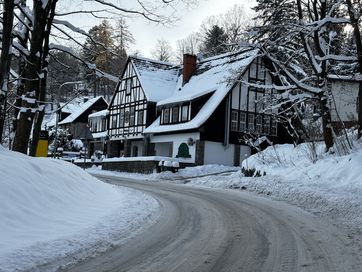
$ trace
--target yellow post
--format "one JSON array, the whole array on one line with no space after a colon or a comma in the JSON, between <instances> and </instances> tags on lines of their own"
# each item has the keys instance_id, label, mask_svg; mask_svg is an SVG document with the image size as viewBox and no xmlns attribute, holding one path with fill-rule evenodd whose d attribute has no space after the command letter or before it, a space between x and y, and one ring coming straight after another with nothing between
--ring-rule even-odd
<instances>
[{"instance_id":1,"label":"yellow post","mask_svg":"<svg viewBox=\"0 0 362 272\"><path fill-rule=\"evenodd\" d=\"M48 135L48 131L41 131L40 134L38 143L36 153L36 157L47 157L48 153L48 141L49 137Z\"/></svg>"}]
</instances>

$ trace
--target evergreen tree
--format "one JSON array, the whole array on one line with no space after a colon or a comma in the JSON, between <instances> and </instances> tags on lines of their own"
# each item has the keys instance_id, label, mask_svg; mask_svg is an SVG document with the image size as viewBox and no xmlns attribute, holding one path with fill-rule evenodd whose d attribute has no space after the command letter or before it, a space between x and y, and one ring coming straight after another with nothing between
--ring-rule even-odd
<instances>
[{"instance_id":1,"label":"evergreen tree","mask_svg":"<svg viewBox=\"0 0 362 272\"><path fill-rule=\"evenodd\" d=\"M227 43L228 37L223 28L218 26L219 25L214 25L208 30L207 30L205 35L203 39L203 42L201 47L204 54L208 56L211 56L223 53L227 51Z\"/></svg>"},{"instance_id":2,"label":"evergreen tree","mask_svg":"<svg viewBox=\"0 0 362 272\"><path fill-rule=\"evenodd\" d=\"M259 14L256 18L258 25L257 30L259 38L263 37L272 40L276 40L288 32L288 25L298 22L298 13L296 7L296 0L257 0L257 5L253 9Z\"/></svg>"},{"instance_id":3,"label":"evergreen tree","mask_svg":"<svg viewBox=\"0 0 362 272\"><path fill-rule=\"evenodd\" d=\"M115 46L114 41L112 34L113 30L111 26L107 20L103 20L100 25L97 25L91 28L88 33L90 35L87 38L83 47L83 56L84 60L94 64L100 70L108 73L112 73L112 61L116 54L114 51ZM103 78L101 79L97 77L93 70L87 69L85 71L88 83L88 87L93 90L93 96L103 95L106 99L111 97L116 84L108 79Z\"/></svg>"}]
</instances>

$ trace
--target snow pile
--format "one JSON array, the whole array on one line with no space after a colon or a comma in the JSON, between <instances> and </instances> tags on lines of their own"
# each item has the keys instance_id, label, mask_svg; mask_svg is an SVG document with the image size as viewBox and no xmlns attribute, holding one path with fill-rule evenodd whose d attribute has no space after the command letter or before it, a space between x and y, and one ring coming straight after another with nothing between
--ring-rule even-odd
<instances>
[{"instance_id":1,"label":"snow pile","mask_svg":"<svg viewBox=\"0 0 362 272\"><path fill-rule=\"evenodd\" d=\"M210 187L243 189L260 194L268 195L276 199L283 200L301 207L316 214L357 228L362 225L362 172L360 168L362 164L362 149L358 149L348 155L340 156L324 153L324 144L318 143L316 147L318 159L314 164L310 144L302 144L296 147L292 145L276 145L252 156L243 162L243 168L253 169L267 175L259 177L245 177L241 171L225 176L210 176L191 180L190 184L196 184Z\"/></svg>"},{"instance_id":2,"label":"snow pile","mask_svg":"<svg viewBox=\"0 0 362 272\"><path fill-rule=\"evenodd\" d=\"M54 271L60 266L100 252L115 244L119 244L123 242L141 228L148 219L149 224L157 218L158 203L154 199L134 190L125 189L101 182L74 165L58 160L43 158L32 158L19 153L9 151L0 146L0 197L1 201L0 210L0 271L31 270L41 266L46 271Z\"/></svg>"}]
</instances>

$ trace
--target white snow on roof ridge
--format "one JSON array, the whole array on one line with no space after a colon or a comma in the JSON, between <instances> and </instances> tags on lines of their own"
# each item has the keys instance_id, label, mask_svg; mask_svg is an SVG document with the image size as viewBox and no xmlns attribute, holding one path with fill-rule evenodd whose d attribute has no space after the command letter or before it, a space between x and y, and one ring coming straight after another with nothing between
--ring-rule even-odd
<instances>
[{"instance_id":1,"label":"white snow on roof ridge","mask_svg":"<svg viewBox=\"0 0 362 272\"><path fill-rule=\"evenodd\" d=\"M67 117L59 123L59 125L66 124L73 122L76 119L88 109L95 103L99 100L101 99L105 100L104 99L102 96L98 96L96 97L91 99L81 104L79 104L79 107Z\"/></svg>"},{"instance_id":2,"label":"white snow on roof ridge","mask_svg":"<svg viewBox=\"0 0 362 272\"><path fill-rule=\"evenodd\" d=\"M176 65L173 64L168 62L162 61L160 61L144 57L133 55L132 56L131 54L130 59L142 60L140 61L150 62L152 63L164 65L172 67Z\"/></svg>"},{"instance_id":3,"label":"white snow on roof ridge","mask_svg":"<svg viewBox=\"0 0 362 272\"><path fill-rule=\"evenodd\" d=\"M106 110L102 110L91 114L87 117L91 118L103 116L107 116L109 114L109 110L108 109L104 109Z\"/></svg>"}]
</instances>

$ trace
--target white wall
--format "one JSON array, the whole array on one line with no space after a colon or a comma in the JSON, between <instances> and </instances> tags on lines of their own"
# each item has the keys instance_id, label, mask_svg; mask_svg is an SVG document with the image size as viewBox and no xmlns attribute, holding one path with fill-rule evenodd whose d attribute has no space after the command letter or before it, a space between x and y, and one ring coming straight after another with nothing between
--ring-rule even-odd
<instances>
[{"instance_id":1,"label":"white wall","mask_svg":"<svg viewBox=\"0 0 362 272\"><path fill-rule=\"evenodd\" d=\"M173 143L171 142L163 142L161 143L155 143L155 156L159 156L170 157L168 156L172 155Z\"/></svg>"},{"instance_id":2,"label":"white wall","mask_svg":"<svg viewBox=\"0 0 362 272\"><path fill-rule=\"evenodd\" d=\"M196 132L192 133L188 133L180 134L168 135L152 136L150 140L151 143L155 143L156 155L159 156L165 156L157 153L160 152L164 152L164 145L158 144L161 143L168 143L172 142L173 147L172 150L172 157L175 158L178 152L178 150L179 146L183 143L187 143L189 138L192 138L195 142L200 139L200 137L199 133ZM191 156L190 158L179 158L187 162L194 163L195 161L196 147L196 143L192 145L187 146L189 147L189 152Z\"/></svg>"},{"instance_id":3,"label":"white wall","mask_svg":"<svg viewBox=\"0 0 362 272\"><path fill-rule=\"evenodd\" d=\"M358 82L346 81L332 81L332 93L335 101L331 101L331 113L332 121L339 121L337 114L338 113L342 121L353 121L358 120L357 109L356 105L357 101L359 84Z\"/></svg>"},{"instance_id":4,"label":"white wall","mask_svg":"<svg viewBox=\"0 0 362 272\"><path fill-rule=\"evenodd\" d=\"M221 143L206 141L205 142L204 163L205 164L218 164L232 166L234 165L234 145L230 144L228 148L224 148L226 147Z\"/></svg>"}]
</instances>

